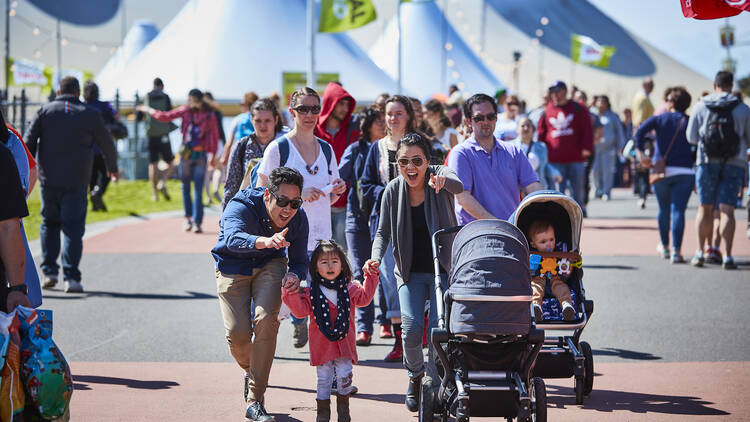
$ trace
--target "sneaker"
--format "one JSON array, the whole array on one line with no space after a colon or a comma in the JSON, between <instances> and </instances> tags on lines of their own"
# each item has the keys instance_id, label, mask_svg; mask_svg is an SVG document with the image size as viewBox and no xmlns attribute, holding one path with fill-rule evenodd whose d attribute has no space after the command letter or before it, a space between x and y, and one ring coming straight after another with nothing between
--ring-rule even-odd
<instances>
[{"instance_id":1,"label":"sneaker","mask_svg":"<svg viewBox=\"0 0 750 422\"><path fill-rule=\"evenodd\" d=\"M183 229L185 232L189 232L192 231L193 225L193 224L192 220L185 220L185 221L183 224Z\"/></svg>"},{"instance_id":2,"label":"sneaker","mask_svg":"<svg viewBox=\"0 0 750 422\"><path fill-rule=\"evenodd\" d=\"M249 391L249 373L248 375L245 371L244 376L244 386L243 395L245 403L247 402Z\"/></svg>"},{"instance_id":3,"label":"sneaker","mask_svg":"<svg viewBox=\"0 0 750 422\"><path fill-rule=\"evenodd\" d=\"M715 247L707 247L705 255L705 262L712 264L722 264L723 262L722 255L719 249Z\"/></svg>"},{"instance_id":4,"label":"sneaker","mask_svg":"<svg viewBox=\"0 0 750 422\"><path fill-rule=\"evenodd\" d=\"M45 289L51 289L56 286L58 282L58 278L54 276L46 276L45 275L44 280L42 287Z\"/></svg>"},{"instance_id":5,"label":"sneaker","mask_svg":"<svg viewBox=\"0 0 750 422\"><path fill-rule=\"evenodd\" d=\"M705 262L702 252L698 251L697 251L693 258L691 259L690 264L695 267L703 267Z\"/></svg>"},{"instance_id":6,"label":"sneaker","mask_svg":"<svg viewBox=\"0 0 750 422\"><path fill-rule=\"evenodd\" d=\"M196 224L195 224L193 228L193 232L197 234L198 234L202 233L202 229L200 225Z\"/></svg>"},{"instance_id":7,"label":"sneaker","mask_svg":"<svg viewBox=\"0 0 750 422\"><path fill-rule=\"evenodd\" d=\"M643 198L639 198L637 202L639 208L641 209L645 209L646 205L646 200Z\"/></svg>"},{"instance_id":8,"label":"sneaker","mask_svg":"<svg viewBox=\"0 0 750 422\"><path fill-rule=\"evenodd\" d=\"M152 196L152 200L153 202L157 202L159 198L158 199L158 195L155 191Z\"/></svg>"},{"instance_id":9,"label":"sneaker","mask_svg":"<svg viewBox=\"0 0 750 422\"><path fill-rule=\"evenodd\" d=\"M609 194L604 194L603 196L602 194L602 199L604 202L608 202L611 199Z\"/></svg>"},{"instance_id":10,"label":"sneaker","mask_svg":"<svg viewBox=\"0 0 750 422\"><path fill-rule=\"evenodd\" d=\"M391 324L383 324L385 325L380 325L379 336L382 340L383 339L393 338L392 328Z\"/></svg>"},{"instance_id":11,"label":"sneaker","mask_svg":"<svg viewBox=\"0 0 750 422\"><path fill-rule=\"evenodd\" d=\"M171 198L167 191L166 186L162 186L159 190L159 192L163 195L165 200L168 201L172 200L171 199Z\"/></svg>"},{"instance_id":12,"label":"sneaker","mask_svg":"<svg viewBox=\"0 0 750 422\"><path fill-rule=\"evenodd\" d=\"M562 309L564 320L569 321L574 320L576 316L576 312L574 307L568 302L564 302L562 308Z\"/></svg>"},{"instance_id":13,"label":"sneaker","mask_svg":"<svg viewBox=\"0 0 750 422\"><path fill-rule=\"evenodd\" d=\"M213 197L218 203L222 203L222 198L219 194L218 192L214 192L213 195Z\"/></svg>"},{"instance_id":14,"label":"sneaker","mask_svg":"<svg viewBox=\"0 0 750 422\"><path fill-rule=\"evenodd\" d=\"M294 344L293 344L295 348L302 348L307 344L308 340L308 329L306 323L302 323L294 325L294 332L293 334Z\"/></svg>"},{"instance_id":15,"label":"sneaker","mask_svg":"<svg viewBox=\"0 0 750 422\"><path fill-rule=\"evenodd\" d=\"M68 293L82 293L85 291L84 290L80 281L70 280L66 280L64 284L65 284L65 292Z\"/></svg>"},{"instance_id":16,"label":"sneaker","mask_svg":"<svg viewBox=\"0 0 750 422\"><path fill-rule=\"evenodd\" d=\"M359 346L368 346L370 345L372 340L372 336L370 333L364 332L360 332L357 334L356 341L356 345Z\"/></svg>"},{"instance_id":17,"label":"sneaker","mask_svg":"<svg viewBox=\"0 0 750 422\"><path fill-rule=\"evenodd\" d=\"M658 244L657 247L657 253L664 259L670 259L670 253L669 249L664 247L662 244Z\"/></svg>"},{"instance_id":18,"label":"sneaker","mask_svg":"<svg viewBox=\"0 0 750 422\"><path fill-rule=\"evenodd\" d=\"M252 402L247 408L245 416L246 419L252 421L275 421L275 418L274 418L268 414L263 405L259 402Z\"/></svg>"},{"instance_id":19,"label":"sneaker","mask_svg":"<svg viewBox=\"0 0 750 422\"><path fill-rule=\"evenodd\" d=\"M730 270L737 269L737 265L736 264L731 256L726 256L723 260L722 264L722 268L726 270Z\"/></svg>"},{"instance_id":20,"label":"sneaker","mask_svg":"<svg viewBox=\"0 0 750 422\"><path fill-rule=\"evenodd\" d=\"M685 263L685 261L682 255L678 253L674 252L676 253L672 253L670 260L670 261L672 264L676 264Z\"/></svg>"},{"instance_id":21,"label":"sneaker","mask_svg":"<svg viewBox=\"0 0 750 422\"><path fill-rule=\"evenodd\" d=\"M538 304L534 304L533 307L535 322L541 322L543 319L543 311L542 307Z\"/></svg>"}]
</instances>

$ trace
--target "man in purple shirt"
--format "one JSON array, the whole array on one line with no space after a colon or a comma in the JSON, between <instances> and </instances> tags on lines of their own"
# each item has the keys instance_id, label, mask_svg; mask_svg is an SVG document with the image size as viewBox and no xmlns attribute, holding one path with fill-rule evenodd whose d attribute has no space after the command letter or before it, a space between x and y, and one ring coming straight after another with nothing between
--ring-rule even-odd
<instances>
[{"instance_id":1,"label":"man in purple shirt","mask_svg":"<svg viewBox=\"0 0 750 422\"><path fill-rule=\"evenodd\" d=\"M473 129L473 136L457 146L449 153L448 166L456 172L464 186L464 192L456 196L456 212L458 223L462 225L477 219L500 219L505 220L514 212L520 201L520 193L522 188L527 194L542 189L537 177L526 156L518 146L499 141L493 134L497 117L497 106L493 98L484 94L475 94L464 103L464 113L467 123Z\"/></svg>"}]
</instances>

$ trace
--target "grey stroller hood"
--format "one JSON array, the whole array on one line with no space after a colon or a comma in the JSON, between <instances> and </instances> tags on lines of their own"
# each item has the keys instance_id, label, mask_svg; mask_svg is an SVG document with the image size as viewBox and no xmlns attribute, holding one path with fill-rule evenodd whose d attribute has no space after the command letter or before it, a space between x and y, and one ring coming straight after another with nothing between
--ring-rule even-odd
<instances>
[{"instance_id":1,"label":"grey stroller hood","mask_svg":"<svg viewBox=\"0 0 750 422\"><path fill-rule=\"evenodd\" d=\"M456 334L493 335L523 335L528 333L531 325L531 316L530 305L532 292L530 286L529 263L529 248L525 237L519 229L506 221L496 220L478 220L468 224L457 234L452 247L452 261L448 292L451 302L449 322L449 331Z\"/></svg>"}]
</instances>

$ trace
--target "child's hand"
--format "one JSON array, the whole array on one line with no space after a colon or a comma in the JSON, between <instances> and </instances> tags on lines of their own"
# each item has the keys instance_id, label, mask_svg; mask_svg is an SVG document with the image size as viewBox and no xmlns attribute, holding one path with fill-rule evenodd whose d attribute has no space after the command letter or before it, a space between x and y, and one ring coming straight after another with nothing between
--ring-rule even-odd
<instances>
[{"instance_id":1,"label":"child's hand","mask_svg":"<svg viewBox=\"0 0 750 422\"><path fill-rule=\"evenodd\" d=\"M287 291L287 293L292 295L298 293L300 288L300 281L296 274L288 272L282 280L282 284L283 288Z\"/></svg>"}]
</instances>

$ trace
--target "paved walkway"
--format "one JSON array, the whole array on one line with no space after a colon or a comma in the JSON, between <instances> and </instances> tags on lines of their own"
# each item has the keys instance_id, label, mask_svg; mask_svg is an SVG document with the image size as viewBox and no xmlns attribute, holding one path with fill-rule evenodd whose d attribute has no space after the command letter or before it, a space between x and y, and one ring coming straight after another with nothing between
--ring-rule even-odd
<instances>
[{"instance_id":1,"label":"paved walkway","mask_svg":"<svg viewBox=\"0 0 750 422\"><path fill-rule=\"evenodd\" d=\"M628 192L617 191L613 202L591 202L582 237L587 295L596 301L596 311L583 336L594 348L596 376L592 395L582 407L574 405L573 380L547 380L551 420L574 421L627 420L750 420L750 407L745 399L744 382L750 374L750 342L746 325L746 303L750 302L750 289L746 288L750 266L750 245L743 225L738 223L735 251L741 270L730 272L713 266L700 270L684 265L670 265L655 256L657 235L653 200L646 210L637 209ZM86 293L69 295L58 290L45 292L44 307L55 310L55 339L71 363L76 388L71 405L72 421L242 420L241 372L227 351L215 290L212 259L208 253L216 239L217 214L209 210L202 235L181 232L179 213L100 226L85 241L82 268ZM381 363L393 341L376 339L371 347L359 348L360 364L355 369L355 381L361 392L351 401L354 421L379 420L409 421L417 419L402 405L407 379L401 365ZM290 324L282 323L266 406L281 421L314 421L315 370L307 363L307 349L292 348ZM693 224L694 208L692 204L686 225L685 254L694 249ZM747 210L740 210L737 219L743 223Z\"/></svg>"}]
</instances>

